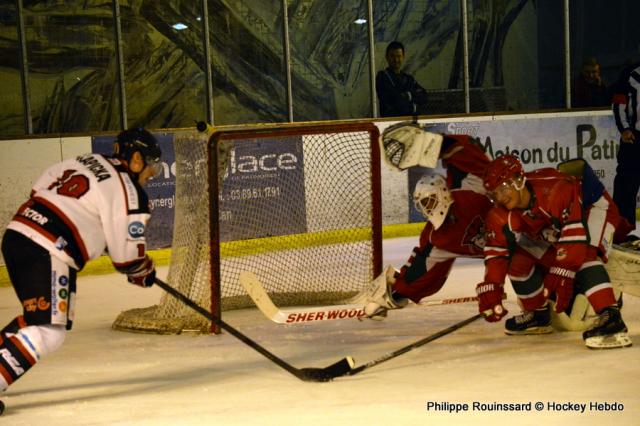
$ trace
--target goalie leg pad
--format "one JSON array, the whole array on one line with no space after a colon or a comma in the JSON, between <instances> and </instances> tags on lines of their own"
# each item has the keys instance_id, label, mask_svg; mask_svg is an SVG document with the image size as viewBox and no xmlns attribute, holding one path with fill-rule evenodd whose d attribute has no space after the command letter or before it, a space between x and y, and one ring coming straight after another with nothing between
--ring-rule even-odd
<instances>
[{"instance_id":1,"label":"goalie leg pad","mask_svg":"<svg viewBox=\"0 0 640 426\"><path fill-rule=\"evenodd\" d=\"M551 311L551 323L554 329L561 331L584 331L595 325L596 316L587 298L584 294L577 294L572 305L569 315L567 312L556 313L554 308Z\"/></svg>"},{"instance_id":2,"label":"goalie leg pad","mask_svg":"<svg viewBox=\"0 0 640 426\"><path fill-rule=\"evenodd\" d=\"M612 285L617 289L625 293L640 297L640 280L637 279L640 273L640 244L629 243L624 245L614 245L610 252L608 261L605 266L610 278Z\"/></svg>"}]
</instances>

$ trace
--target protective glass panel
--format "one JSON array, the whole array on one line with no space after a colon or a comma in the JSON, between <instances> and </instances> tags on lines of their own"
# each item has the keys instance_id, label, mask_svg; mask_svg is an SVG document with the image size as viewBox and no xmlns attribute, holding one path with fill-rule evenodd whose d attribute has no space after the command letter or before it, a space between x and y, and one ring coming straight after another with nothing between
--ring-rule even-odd
<instances>
[{"instance_id":1,"label":"protective glass panel","mask_svg":"<svg viewBox=\"0 0 640 426\"><path fill-rule=\"evenodd\" d=\"M397 2L375 1L374 14L375 27L376 89L380 116L402 116L418 114L440 114L464 112L464 99L462 91L462 41L458 34L461 26L459 0L433 1L402 0ZM394 68L387 58L387 50L393 40L402 43L404 50L404 60ZM407 83L413 84L407 76L398 76L398 68L415 79L418 85L426 90L426 99L419 89L409 90ZM393 46L389 49L391 57L396 50Z\"/></svg>"},{"instance_id":2,"label":"protective glass panel","mask_svg":"<svg viewBox=\"0 0 640 426\"><path fill-rule=\"evenodd\" d=\"M111 2L24 2L24 15L27 49L31 108L35 133L64 133L115 130L120 128L120 110L117 86L117 65L114 38L114 23Z\"/></svg>"},{"instance_id":3,"label":"protective glass panel","mask_svg":"<svg viewBox=\"0 0 640 426\"><path fill-rule=\"evenodd\" d=\"M469 1L469 40L470 106L470 112L487 112L521 110L534 110L548 108L560 108L564 106L563 63L563 19L562 2L543 0L535 3L525 0L511 0L507 1Z\"/></svg>"},{"instance_id":4,"label":"protective glass panel","mask_svg":"<svg viewBox=\"0 0 640 426\"><path fill-rule=\"evenodd\" d=\"M611 104L611 94L612 88L622 71L627 65L640 61L640 33L637 29L637 19L640 14L640 2L632 0L617 1L614 8L608 0L573 0L570 8L571 48L571 68L572 76L571 105L575 108L609 108ZM610 26L603 23L616 23Z\"/></svg>"},{"instance_id":5,"label":"protective glass panel","mask_svg":"<svg viewBox=\"0 0 640 426\"><path fill-rule=\"evenodd\" d=\"M227 2L212 1L208 2L210 32L212 39L212 57L215 124L231 124L287 121L286 86L282 34L282 1L262 0L236 0Z\"/></svg>"},{"instance_id":6,"label":"protective glass panel","mask_svg":"<svg viewBox=\"0 0 640 426\"><path fill-rule=\"evenodd\" d=\"M128 127L143 126L151 128L192 127L195 120L206 120L206 90L202 8L201 1L172 0L159 2L120 2L121 20Z\"/></svg>"},{"instance_id":7,"label":"protective glass panel","mask_svg":"<svg viewBox=\"0 0 640 426\"><path fill-rule=\"evenodd\" d=\"M16 7L15 2L0 3L0 36L2 43L0 50L0 91L2 95L3 103L0 109L0 126L3 138L25 134L23 99L21 89L20 62L20 54L19 50Z\"/></svg>"},{"instance_id":8,"label":"protective glass panel","mask_svg":"<svg viewBox=\"0 0 640 426\"><path fill-rule=\"evenodd\" d=\"M293 80L292 85L294 112L294 121L329 120L368 117L372 117L367 19L367 2L363 0L345 2L303 1L289 2L289 29Z\"/></svg>"}]
</instances>

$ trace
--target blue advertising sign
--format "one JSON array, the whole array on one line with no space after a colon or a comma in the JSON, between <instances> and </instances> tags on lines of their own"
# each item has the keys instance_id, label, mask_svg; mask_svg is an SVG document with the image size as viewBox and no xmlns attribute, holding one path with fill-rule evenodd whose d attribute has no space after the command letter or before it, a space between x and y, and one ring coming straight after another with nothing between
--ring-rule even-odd
<instances>
[{"instance_id":1,"label":"blue advertising sign","mask_svg":"<svg viewBox=\"0 0 640 426\"><path fill-rule=\"evenodd\" d=\"M289 136L250 140L234 140L232 146L220 196L219 218L221 241L229 241L295 234L306 232L306 216L303 141L301 136Z\"/></svg>"},{"instance_id":2,"label":"blue advertising sign","mask_svg":"<svg viewBox=\"0 0 640 426\"><path fill-rule=\"evenodd\" d=\"M148 247L153 249L169 247L172 241L172 237L175 201L175 159L173 147L173 133L154 133L162 153L163 174L147 182L145 189L149 197L150 207L152 215L145 232L146 239ZM108 155L112 155L115 135L109 136L92 136L92 152Z\"/></svg>"}]
</instances>

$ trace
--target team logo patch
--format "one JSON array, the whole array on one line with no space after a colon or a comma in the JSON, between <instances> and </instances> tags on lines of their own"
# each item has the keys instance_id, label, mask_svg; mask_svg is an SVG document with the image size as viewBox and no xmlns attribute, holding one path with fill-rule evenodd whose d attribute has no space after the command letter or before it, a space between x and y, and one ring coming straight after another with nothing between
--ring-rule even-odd
<instances>
[{"instance_id":1,"label":"team logo patch","mask_svg":"<svg viewBox=\"0 0 640 426\"><path fill-rule=\"evenodd\" d=\"M564 260L567 256L568 254L566 249L564 248L559 248L556 253L556 259L559 260Z\"/></svg>"},{"instance_id":2,"label":"team logo patch","mask_svg":"<svg viewBox=\"0 0 640 426\"><path fill-rule=\"evenodd\" d=\"M66 286L68 283L68 277L64 275L61 275L58 280L59 284L62 286Z\"/></svg>"},{"instance_id":3,"label":"team logo patch","mask_svg":"<svg viewBox=\"0 0 640 426\"><path fill-rule=\"evenodd\" d=\"M59 297L63 299L66 299L68 295L68 291L65 289L60 289L58 293Z\"/></svg>"},{"instance_id":4,"label":"team logo patch","mask_svg":"<svg viewBox=\"0 0 640 426\"><path fill-rule=\"evenodd\" d=\"M128 231L129 235L133 238L140 238L144 237L145 228L143 223L142 222L136 221L137 222L132 222L128 227Z\"/></svg>"},{"instance_id":5,"label":"team logo patch","mask_svg":"<svg viewBox=\"0 0 640 426\"><path fill-rule=\"evenodd\" d=\"M483 220L480 216L476 216L469 224L466 229L462 241L462 245L476 246L478 249L483 249L486 244L485 235L485 224Z\"/></svg>"}]
</instances>

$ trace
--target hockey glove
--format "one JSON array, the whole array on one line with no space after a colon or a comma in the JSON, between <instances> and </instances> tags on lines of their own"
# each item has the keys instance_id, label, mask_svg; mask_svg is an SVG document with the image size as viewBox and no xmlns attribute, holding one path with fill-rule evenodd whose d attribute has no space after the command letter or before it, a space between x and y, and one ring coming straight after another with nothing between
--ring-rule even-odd
<instances>
[{"instance_id":1,"label":"hockey glove","mask_svg":"<svg viewBox=\"0 0 640 426\"><path fill-rule=\"evenodd\" d=\"M128 282L142 287L149 287L153 285L155 280L156 273L154 264L151 258L146 254L145 257L139 265L133 270L127 274L127 278Z\"/></svg>"},{"instance_id":2,"label":"hockey glove","mask_svg":"<svg viewBox=\"0 0 640 426\"><path fill-rule=\"evenodd\" d=\"M368 291L368 296L364 306L364 311L367 318L380 321L386 318L388 309L397 309L402 308L408 304L408 299L404 298L395 298L393 294L393 283L395 283L397 271L391 266L387 266L385 270L376 278L370 284Z\"/></svg>"},{"instance_id":3,"label":"hockey glove","mask_svg":"<svg viewBox=\"0 0 640 426\"><path fill-rule=\"evenodd\" d=\"M502 305L503 295L504 294L503 285L499 284L481 282L476 286L476 290L479 301L479 312L482 313L488 310L492 310L492 314L485 316L485 320L489 322L496 322L501 320L508 312Z\"/></svg>"},{"instance_id":4,"label":"hockey glove","mask_svg":"<svg viewBox=\"0 0 640 426\"><path fill-rule=\"evenodd\" d=\"M544 279L544 287L550 295L551 294L555 293L556 297L555 311L558 313L565 311L569 304L573 295L573 285L575 274L573 271L563 268L554 266L550 268L549 272Z\"/></svg>"}]
</instances>

